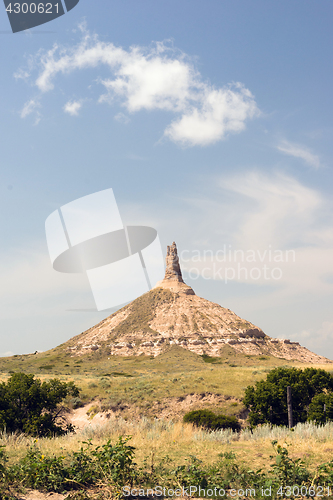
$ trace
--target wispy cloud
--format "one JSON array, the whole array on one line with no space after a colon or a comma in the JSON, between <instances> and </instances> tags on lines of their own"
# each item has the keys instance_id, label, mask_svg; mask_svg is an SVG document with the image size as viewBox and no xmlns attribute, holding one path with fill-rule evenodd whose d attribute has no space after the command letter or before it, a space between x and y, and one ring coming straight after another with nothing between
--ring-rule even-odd
<instances>
[{"instance_id":1,"label":"wispy cloud","mask_svg":"<svg viewBox=\"0 0 333 500\"><path fill-rule=\"evenodd\" d=\"M124 124L125 125L129 123L130 122L130 118L126 115L124 113L120 112L121 113L117 113L114 117L114 119L120 123Z\"/></svg>"},{"instance_id":2,"label":"wispy cloud","mask_svg":"<svg viewBox=\"0 0 333 500\"><path fill-rule=\"evenodd\" d=\"M282 141L277 147L278 150L288 155L301 159L310 166L316 169L318 169L321 165L320 159L318 155L313 154L309 149L304 146L288 142L289 141Z\"/></svg>"},{"instance_id":3,"label":"wispy cloud","mask_svg":"<svg viewBox=\"0 0 333 500\"><path fill-rule=\"evenodd\" d=\"M73 116L78 116L80 110L82 106L82 102L80 101L68 101L65 105L63 109L65 110L63 111Z\"/></svg>"},{"instance_id":4,"label":"wispy cloud","mask_svg":"<svg viewBox=\"0 0 333 500\"><path fill-rule=\"evenodd\" d=\"M333 321L324 321L319 329L312 328L297 332L289 338L300 340L301 343L306 343L308 348L316 352L321 352L321 354L327 357L333 358L332 350L333 340Z\"/></svg>"},{"instance_id":5,"label":"wispy cloud","mask_svg":"<svg viewBox=\"0 0 333 500\"><path fill-rule=\"evenodd\" d=\"M38 100L34 99L31 99L25 103L21 111L20 115L23 119L32 114L36 115L35 116L35 124L37 125L39 122L41 118L41 113L40 115L39 109L41 106Z\"/></svg>"},{"instance_id":6,"label":"wispy cloud","mask_svg":"<svg viewBox=\"0 0 333 500\"><path fill-rule=\"evenodd\" d=\"M262 261L258 260L241 263L241 267L261 267L266 263L272 271L275 266L282 269L282 279L267 281L262 273L261 279L246 279L242 273L236 281L257 286L266 285L277 285L268 291L264 289L259 302L256 293L253 297L246 297L246 302L257 308L284 307L296 298L317 296L324 297L332 292L332 284L326 278L328 274L333 275L333 236L327 214L333 212L331 203L317 190L305 185L296 178L277 172L270 174L257 170L242 172L236 175L201 179L200 190L197 185L188 186L177 200L177 194L173 192L173 201L166 215L161 213L158 206L151 207L150 211L156 218L155 226L164 234L168 234L180 244L179 249L188 249L187 256L193 255L193 260L186 264L187 270L192 267L216 280L225 279L216 274L214 278L214 269L228 266L228 257L225 264L217 259L209 261L197 259L193 250L218 252L227 249L253 252L257 255L264 255L266 260ZM275 263L270 257L275 251L284 253L289 251L289 257ZM199 193L195 197L190 191ZM233 262L230 267L238 267Z\"/></svg>"},{"instance_id":7,"label":"wispy cloud","mask_svg":"<svg viewBox=\"0 0 333 500\"><path fill-rule=\"evenodd\" d=\"M220 179L220 187L238 196L239 209L235 208L242 221L234 234L238 243L251 247L259 245L265 246L273 244L283 248L291 244L311 244L312 236L309 235L309 229L315 227L313 222L318 220L318 215L324 204L323 199L319 192L304 185L295 178L278 172L268 175L258 171L250 171L238 176Z\"/></svg>"},{"instance_id":8,"label":"wispy cloud","mask_svg":"<svg viewBox=\"0 0 333 500\"><path fill-rule=\"evenodd\" d=\"M237 133L245 128L246 121L258 115L259 111L252 93L239 82L216 88L200 75L187 55L163 43L158 43L150 48L135 46L127 50L109 43L101 42L97 35L91 35L85 28L81 26L82 38L78 44L70 47L62 47L55 45L47 52L38 52L29 68L30 76L36 69L38 74L34 78L34 83L43 94L55 88L57 77L90 68L105 66L110 70L112 76L98 80L105 90L98 98L98 102L113 105L116 98L129 113L145 110L164 110L178 115L166 128L164 135L173 141L186 146L205 145L211 144L226 137L228 133ZM16 73L17 79L22 74L26 80L28 70L22 70ZM69 112L74 108L69 106Z\"/></svg>"}]
</instances>

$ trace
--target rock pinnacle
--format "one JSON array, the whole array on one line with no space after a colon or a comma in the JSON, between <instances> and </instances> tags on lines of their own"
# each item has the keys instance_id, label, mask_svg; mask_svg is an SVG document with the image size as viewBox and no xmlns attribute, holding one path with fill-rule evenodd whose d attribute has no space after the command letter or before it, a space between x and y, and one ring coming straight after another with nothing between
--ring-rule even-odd
<instances>
[{"instance_id":1,"label":"rock pinnacle","mask_svg":"<svg viewBox=\"0 0 333 500\"><path fill-rule=\"evenodd\" d=\"M183 280L179 262L176 243L174 241L171 246L167 246L166 264L166 268L165 275L164 279L156 284L155 288L166 288L176 293L183 293L187 295L196 295L192 288L187 285Z\"/></svg>"},{"instance_id":2,"label":"rock pinnacle","mask_svg":"<svg viewBox=\"0 0 333 500\"><path fill-rule=\"evenodd\" d=\"M166 264L166 268L164 280L171 280L180 282L184 283L179 263L179 259L177 251L177 247L174 241L171 246L167 246Z\"/></svg>"}]
</instances>

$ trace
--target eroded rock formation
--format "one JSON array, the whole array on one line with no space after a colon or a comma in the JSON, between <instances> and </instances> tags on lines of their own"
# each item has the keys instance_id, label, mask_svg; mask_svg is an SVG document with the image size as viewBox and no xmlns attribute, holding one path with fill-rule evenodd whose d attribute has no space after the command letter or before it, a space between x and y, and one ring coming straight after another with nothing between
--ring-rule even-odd
<instances>
[{"instance_id":1,"label":"eroded rock formation","mask_svg":"<svg viewBox=\"0 0 333 500\"><path fill-rule=\"evenodd\" d=\"M180 267L179 260L176 243L174 241L171 246L167 246L166 265L165 277L162 281L158 282L154 288L161 288L168 289L174 292L183 293L187 295L195 295L193 289L184 283Z\"/></svg>"},{"instance_id":2,"label":"eroded rock formation","mask_svg":"<svg viewBox=\"0 0 333 500\"><path fill-rule=\"evenodd\" d=\"M180 267L179 260L176 243L174 241L171 246L167 246L166 264L166 268L164 280L171 280L180 282L184 283Z\"/></svg>"},{"instance_id":3,"label":"eroded rock formation","mask_svg":"<svg viewBox=\"0 0 333 500\"><path fill-rule=\"evenodd\" d=\"M265 334L261 329L248 321L244 320L228 309L217 304L197 296L191 288L183 282L176 245L174 242L167 250L165 278L156 284L155 288L130 303L95 326L65 343L63 348L76 356L101 349L109 355L135 356L143 354L156 357L172 345L176 345L200 355L220 356L223 349L231 349L247 355L270 355L283 359L315 363L324 363L329 361L294 342L284 339L274 339Z\"/></svg>"}]
</instances>

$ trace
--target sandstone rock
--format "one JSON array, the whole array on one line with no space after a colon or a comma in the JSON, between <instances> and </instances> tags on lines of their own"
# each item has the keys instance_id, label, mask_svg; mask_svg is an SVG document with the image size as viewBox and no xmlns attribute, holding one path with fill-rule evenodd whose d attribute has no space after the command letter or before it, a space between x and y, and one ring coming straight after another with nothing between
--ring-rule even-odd
<instances>
[{"instance_id":1,"label":"sandstone rock","mask_svg":"<svg viewBox=\"0 0 333 500\"><path fill-rule=\"evenodd\" d=\"M164 279L156 284L155 288L162 288L169 289L174 292L179 293L183 293L187 295L195 295L193 289L184 283L180 267L179 260L176 243L174 241L173 244L167 247L166 264L166 268L165 275Z\"/></svg>"},{"instance_id":2,"label":"sandstone rock","mask_svg":"<svg viewBox=\"0 0 333 500\"><path fill-rule=\"evenodd\" d=\"M202 340L196 339L194 340L190 340L190 344L195 345L202 345L206 344L206 342Z\"/></svg>"},{"instance_id":3,"label":"sandstone rock","mask_svg":"<svg viewBox=\"0 0 333 500\"><path fill-rule=\"evenodd\" d=\"M145 341L147 342L142 342L141 345L141 347L153 347L154 345L155 344L151 341Z\"/></svg>"},{"instance_id":4,"label":"sandstone rock","mask_svg":"<svg viewBox=\"0 0 333 500\"><path fill-rule=\"evenodd\" d=\"M183 283L182 275L179 263L179 259L177 249L176 243L174 241L171 246L167 246L166 264L166 268L164 280L170 280L177 281Z\"/></svg>"}]
</instances>

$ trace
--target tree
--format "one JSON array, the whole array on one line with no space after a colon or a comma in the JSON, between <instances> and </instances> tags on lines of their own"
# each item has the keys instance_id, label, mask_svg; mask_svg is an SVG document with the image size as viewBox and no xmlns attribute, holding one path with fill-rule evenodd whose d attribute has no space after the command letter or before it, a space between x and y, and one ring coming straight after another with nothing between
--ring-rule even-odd
<instances>
[{"instance_id":1,"label":"tree","mask_svg":"<svg viewBox=\"0 0 333 500\"><path fill-rule=\"evenodd\" d=\"M307 421L313 421L318 424L324 424L329 421L333 420L333 393L321 393L314 396L309 406ZM323 408L325 404L325 409Z\"/></svg>"},{"instance_id":2,"label":"tree","mask_svg":"<svg viewBox=\"0 0 333 500\"><path fill-rule=\"evenodd\" d=\"M333 390L333 376L325 370L312 368L301 369L280 367L273 370L267 375L266 380L257 381L255 386L248 386L245 391L245 396L243 400L244 405L250 410L249 419L251 425L256 425L266 423L270 423L276 425L288 425L287 396L287 387L291 385L294 423L303 422L307 421L307 411L312 400L316 395L324 392Z\"/></svg>"},{"instance_id":3,"label":"tree","mask_svg":"<svg viewBox=\"0 0 333 500\"><path fill-rule=\"evenodd\" d=\"M31 374L27 375L23 373L13 373L5 384L3 381L0 385L0 429L12 432L18 431L33 435L43 436L64 434L73 430L71 425L64 425L60 413L59 404L69 395L76 397L79 395L79 389L75 386L73 382L66 383L62 382L58 379L53 379L47 382L42 382Z\"/></svg>"}]
</instances>

